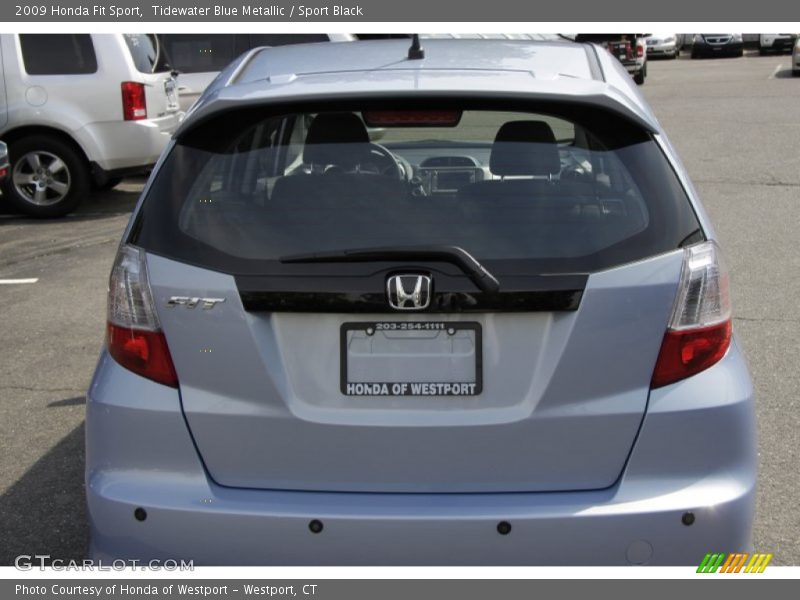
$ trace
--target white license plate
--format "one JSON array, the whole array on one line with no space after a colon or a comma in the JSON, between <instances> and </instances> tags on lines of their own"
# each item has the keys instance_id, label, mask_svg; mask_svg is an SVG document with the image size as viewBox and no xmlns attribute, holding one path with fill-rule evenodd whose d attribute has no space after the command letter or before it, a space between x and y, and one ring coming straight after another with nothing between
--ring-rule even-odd
<instances>
[{"instance_id":1,"label":"white license plate","mask_svg":"<svg viewBox=\"0 0 800 600\"><path fill-rule=\"evenodd\" d=\"M165 82L165 91L167 98L168 103L170 107L174 107L178 106L178 98L176 90L176 86L174 80L170 79Z\"/></svg>"},{"instance_id":2,"label":"white license plate","mask_svg":"<svg viewBox=\"0 0 800 600\"><path fill-rule=\"evenodd\" d=\"M340 332L340 392L349 396L475 396L482 392L482 357L481 324L474 322L413 321L386 321L382 322L354 322L342 324Z\"/></svg>"}]
</instances>

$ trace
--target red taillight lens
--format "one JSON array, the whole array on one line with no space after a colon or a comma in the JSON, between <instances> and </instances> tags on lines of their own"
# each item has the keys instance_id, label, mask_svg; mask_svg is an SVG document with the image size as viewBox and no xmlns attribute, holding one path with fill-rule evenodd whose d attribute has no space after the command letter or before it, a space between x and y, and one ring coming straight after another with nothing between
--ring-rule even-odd
<instances>
[{"instance_id":1,"label":"red taillight lens","mask_svg":"<svg viewBox=\"0 0 800 600\"><path fill-rule=\"evenodd\" d=\"M170 355L165 336L162 331L154 331L138 330L119 326L108 322L107 331L107 345L110 355L122 366L138 374L162 384L178 388L178 379Z\"/></svg>"},{"instance_id":2,"label":"red taillight lens","mask_svg":"<svg viewBox=\"0 0 800 600\"><path fill-rule=\"evenodd\" d=\"M641 58L642 57L644 56L645 49L643 45L637 44L637 57Z\"/></svg>"},{"instance_id":3,"label":"red taillight lens","mask_svg":"<svg viewBox=\"0 0 800 600\"><path fill-rule=\"evenodd\" d=\"M161 328L150 287L145 253L139 248L123 244L118 251L109 282L107 333L107 347L110 354L120 365L138 374L168 386L178 387L178 380L165 336Z\"/></svg>"},{"instance_id":4,"label":"red taillight lens","mask_svg":"<svg viewBox=\"0 0 800 600\"><path fill-rule=\"evenodd\" d=\"M124 120L139 120L147 118L145 90L144 84L135 82L122 82L121 86L122 92L122 98L123 116Z\"/></svg>"},{"instance_id":5,"label":"red taillight lens","mask_svg":"<svg viewBox=\"0 0 800 600\"><path fill-rule=\"evenodd\" d=\"M684 249L684 260L677 294L667 331L664 337L651 381L651 387L655 388L674 383L707 369L723 358L731 343L731 309L728 280L716 243L712 241L698 244Z\"/></svg>"},{"instance_id":6,"label":"red taillight lens","mask_svg":"<svg viewBox=\"0 0 800 600\"><path fill-rule=\"evenodd\" d=\"M719 361L725 354L730 344L731 336L731 324L729 320L716 325L693 330L675 331L667 331L663 340L651 383L651 388L657 388L676 382L703 371Z\"/></svg>"}]
</instances>

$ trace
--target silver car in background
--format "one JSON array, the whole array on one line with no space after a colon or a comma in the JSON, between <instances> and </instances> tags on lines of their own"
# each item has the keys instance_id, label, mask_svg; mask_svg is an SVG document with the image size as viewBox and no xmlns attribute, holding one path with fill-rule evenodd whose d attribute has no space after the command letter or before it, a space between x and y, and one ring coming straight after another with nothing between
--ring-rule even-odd
<instances>
[{"instance_id":1,"label":"silver car in background","mask_svg":"<svg viewBox=\"0 0 800 600\"><path fill-rule=\"evenodd\" d=\"M698 564L708 551L750 551L756 475L753 391L745 360L733 334L728 277L712 225L659 123L619 60L596 45L564 42L437 40L395 40L255 49L226 68L198 101L155 169L125 232L109 280L107 339L86 399L86 486L93 558L192 559L197 564Z\"/></svg>"},{"instance_id":2,"label":"silver car in background","mask_svg":"<svg viewBox=\"0 0 800 600\"><path fill-rule=\"evenodd\" d=\"M680 46L677 34L653 34L645 37L646 49L648 57L654 57L661 56L673 59L678 58L680 51Z\"/></svg>"},{"instance_id":3,"label":"silver car in background","mask_svg":"<svg viewBox=\"0 0 800 600\"><path fill-rule=\"evenodd\" d=\"M793 76L800 76L800 36L798 36L797 40L796 40L792 50L792 72Z\"/></svg>"}]
</instances>

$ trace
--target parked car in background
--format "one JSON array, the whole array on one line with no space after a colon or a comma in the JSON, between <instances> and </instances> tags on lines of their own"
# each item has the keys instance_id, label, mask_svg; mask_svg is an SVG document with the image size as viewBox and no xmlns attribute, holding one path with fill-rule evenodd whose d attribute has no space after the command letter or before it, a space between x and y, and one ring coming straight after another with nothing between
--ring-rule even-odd
<instances>
[{"instance_id":1,"label":"parked car in background","mask_svg":"<svg viewBox=\"0 0 800 600\"><path fill-rule=\"evenodd\" d=\"M177 83L181 110L187 111L223 68L243 53L260 46L280 46L290 44L351 41L357 39L351 34L238 34L215 34L199 33L177 34L158 34L159 39L163 45L170 64L178 72Z\"/></svg>"},{"instance_id":2,"label":"parked car in background","mask_svg":"<svg viewBox=\"0 0 800 600\"><path fill-rule=\"evenodd\" d=\"M799 36L795 43L792 52L792 72L793 76L800 76L800 38Z\"/></svg>"},{"instance_id":3,"label":"parked car in background","mask_svg":"<svg viewBox=\"0 0 800 600\"><path fill-rule=\"evenodd\" d=\"M776 52L791 51L795 43L798 38L798 34L786 33L779 33L777 34L760 34L759 39L758 46L760 54L765 54L769 52Z\"/></svg>"},{"instance_id":4,"label":"parked car in background","mask_svg":"<svg viewBox=\"0 0 800 600\"><path fill-rule=\"evenodd\" d=\"M738 33L728 33L726 34L694 34L692 41L691 52L691 58L709 57L716 56L734 56L739 57L743 56L743 43L742 34Z\"/></svg>"},{"instance_id":5,"label":"parked car in background","mask_svg":"<svg viewBox=\"0 0 800 600\"><path fill-rule=\"evenodd\" d=\"M647 55L645 38L650 34L640 34L630 33L628 34L577 34L574 39L578 42L585 42L596 43L606 48L625 68L632 76L635 82L639 85L644 84L647 74Z\"/></svg>"},{"instance_id":6,"label":"parked car in background","mask_svg":"<svg viewBox=\"0 0 800 600\"><path fill-rule=\"evenodd\" d=\"M752 384L732 327L728 278L713 229L665 132L619 60L594 45L556 42L427 39L421 48L404 40L285 46L252 50L224 70L186 116L139 201L121 241L109 281L107 339L86 398L86 483L93 559L188 559L201 564L514 564L698 564L710 548L750 551L757 465Z\"/></svg>"},{"instance_id":7,"label":"parked car in background","mask_svg":"<svg viewBox=\"0 0 800 600\"><path fill-rule=\"evenodd\" d=\"M0 181L2 181L8 176L9 172L9 161L8 150L7 146L5 142L0 141Z\"/></svg>"},{"instance_id":8,"label":"parked car in background","mask_svg":"<svg viewBox=\"0 0 800 600\"><path fill-rule=\"evenodd\" d=\"M39 217L55 217L71 212L94 187L108 187L116 184L122 176L147 170L155 163L181 119L175 83L155 36L143 34L0 34L2 53L2 71L0 95L0 135L7 142L12 160L11 175L3 186L3 198L25 213Z\"/></svg>"},{"instance_id":9,"label":"parked car in background","mask_svg":"<svg viewBox=\"0 0 800 600\"><path fill-rule=\"evenodd\" d=\"M647 55L649 57L661 56L673 59L678 57L680 50L678 39L676 34L656 34L645 37Z\"/></svg>"},{"instance_id":10,"label":"parked car in background","mask_svg":"<svg viewBox=\"0 0 800 600\"><path fill-rule=\"evenodd\" d=\"M421 39L474 39L497 40L518 40L541 41L557 41L561 39L557 34L542 34L520 33L450 33L428 33L419 35ZM405 37L412 37L408 35Z\"/></svg>"}]
</instances>

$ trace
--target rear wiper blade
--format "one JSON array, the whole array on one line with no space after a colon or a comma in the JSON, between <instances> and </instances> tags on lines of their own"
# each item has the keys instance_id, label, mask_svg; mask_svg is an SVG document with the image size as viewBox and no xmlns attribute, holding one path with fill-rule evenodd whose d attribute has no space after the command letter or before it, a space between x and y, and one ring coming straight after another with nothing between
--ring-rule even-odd
<instances>
[{"instance_id":1,"label":"rear wiper blade","mask_svg":"<svg viewBox=\"0 0 800 600\"><path fill-rule=\"evenodd\" d=\"M494 293L498 292L500 288L498 280L469 253L462 248L456 246L436 245L416 246L380 247L341 250L329 252L309 253L283 256L278 259L282 263L367 262L402 260L436 262L445 262L459 267L479 289L485 292Z\"/></svg>"}]
</instances>

